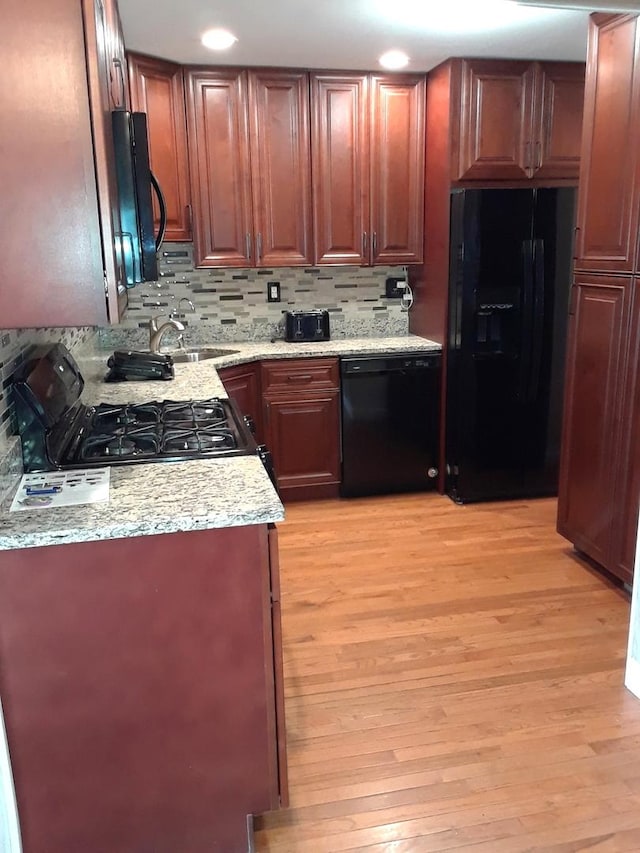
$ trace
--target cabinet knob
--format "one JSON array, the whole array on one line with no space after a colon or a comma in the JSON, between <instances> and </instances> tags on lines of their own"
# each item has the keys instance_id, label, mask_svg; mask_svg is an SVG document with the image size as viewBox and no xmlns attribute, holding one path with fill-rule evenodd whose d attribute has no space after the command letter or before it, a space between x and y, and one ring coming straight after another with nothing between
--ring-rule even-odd
<instances>
[{"instance_id":1,"label":"cabinet knob","mask_svg":"<svg viewBox=\"0 0 640 853\"><path fill-rule=\"evenodd\" d=\"M434 467L430 467L427 472L428 477L432 479L436 478L438 475L438 468Z\"/></svg>"}]
</instances>

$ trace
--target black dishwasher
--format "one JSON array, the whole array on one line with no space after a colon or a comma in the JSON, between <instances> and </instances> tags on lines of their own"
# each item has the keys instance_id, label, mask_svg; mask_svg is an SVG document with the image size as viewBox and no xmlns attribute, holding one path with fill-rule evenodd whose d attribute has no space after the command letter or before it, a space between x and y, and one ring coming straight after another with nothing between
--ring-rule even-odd
<instances>
[{"instance_id":1,"label":"black dishwasher","mask_svg":"<svg viewBox=\"0 0 640 853\"><path fill-rule=\"evenodd\" d=\"M346 497L426 490L436 487L438 450L441 353L417 354L410 354L341 358L342 466L341 495Z\"/></svg>"}]
</instances>

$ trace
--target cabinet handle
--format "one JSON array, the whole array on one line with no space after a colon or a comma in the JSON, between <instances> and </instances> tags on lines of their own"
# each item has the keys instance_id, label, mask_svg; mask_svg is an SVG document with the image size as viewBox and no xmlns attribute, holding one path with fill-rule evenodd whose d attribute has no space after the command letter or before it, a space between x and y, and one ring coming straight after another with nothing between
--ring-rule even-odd
<instances>
[{"instance_id":1,"label":"cabinet handle","mask_svg":"<svg viewBox=\"0 0 640 853\"><path fill-rule=\"evenodd\" d=\"M528 177L531 177L532 170L531 159L531 142L532 141L528 140L525 145L525 151L524 164L526 173Z\"/></svg>"},{"instance_id":2,"label":"cabinet handle","mask_svg":"<svg viewBox=\"0 0 640 853\"><path fill-rule=\"evenodd\" d=\"M252 244L251 235L248 231L245 236L246 246L246 255L249 262L252 256Z\"/></svg>"},{"instance_id":3,"label":"cabinet handle","mask_svg":"<svg viewBox=\"0 0 640 853\"><path fill-rule=\"evenodd\" d=\"M542 161L541 142L537 140L536 145L536 151L535 164L536 162L535 168L536 170L540 169L542 165Z\"/></svg>"},{"instance_id":4,"label":"cabinet handle","mask_svg":"<svg viewBox=\"0 0 640 853\"><path fill-rule=\"evenodd\" d=\"M581 230L580 226L574 226L574 234L573 259L574 261L578 260L579 255L577 245L578 247L578 242L579 234Z\"/></svg>"},{"instance_id":5,"label":"cabinet handle","mask_svg":"<svg viewBox=\"0 0 640 853\"><path fill-rule=\"evenodd\" d=\"M377 232L373 230L372 235L372 260L375 260L377 253Z\"/></svg>"},{"instance_id":6,"label":"cabinet handle","mask_svg":"<svg viewBox=\"0 0 640 853\"><path fill-rule=\"evenodd\" d=\"M261 232L258 232L256 239L256 263L260 263L262 255L262 237Z\"/></svg>"},{"instance_id":7,"label":"cabinet handle","mask_svg":"<svg viewBox=\"0 0 640 853\"><path fill-rule=\"evenodd\" d=\"M288 375L287 379L292 382L302 382L311 381L313 377L311 374L297 374L293 375Z\"/></svg>"},{"instance_id":8,"label":"cabinet handle","mask_svg":"<svg viewBox=\"0 0 640 853\"><path fill-rule=\"evenodd\" d=\"M193 235L193 215L192 206L189 202L189 204L185 205L185 210L187 217L187 226L190 234Z\"/></svg>"},{"instance_id":9,"label":"cabinet handle","mask_svg":"<svg viewBox=\"0 0 640 853\"><path fill-rule=\"evenodd\" d=\"M366 261L367 255L368 239L368 235L366 231L363 231L362 238L362 252L363 260Z\"/></svg>"},{"instance_id":10,"label":"cabinet handle","mask_svg":"<svg viewBox=\"0 0 640 853\"><path fill-rule=\"evenodd\" d=\"M126 102L125 91L125 83L124 72L122 62L119 58L114 57L112 61L117 70L118 75L120 84L120 90L121 98L117 101L117 106L124 106Z\"/></svg>"}]
</instances>

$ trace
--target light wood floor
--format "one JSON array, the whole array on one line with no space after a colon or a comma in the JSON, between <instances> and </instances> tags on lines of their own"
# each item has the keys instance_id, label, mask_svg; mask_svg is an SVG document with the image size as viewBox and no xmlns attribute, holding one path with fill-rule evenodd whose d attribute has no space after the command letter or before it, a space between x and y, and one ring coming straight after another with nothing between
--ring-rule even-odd
<instances>
[{"instance_id":1,"label":"light wood floor","mask_svg":"<svg viewBox=\"0 0 640 853\"><path fill-rule=\"evenodd\" d=\"M555 500L455 507L447 498L430 495L289 505L280 533L287 724L291 808L257 819L256 850L298 853L464 851L484 853L640 851L640 704L622 686L629 610L628 597L574 557L567 542L555 533Z\"/></svg>"}]
</instances>

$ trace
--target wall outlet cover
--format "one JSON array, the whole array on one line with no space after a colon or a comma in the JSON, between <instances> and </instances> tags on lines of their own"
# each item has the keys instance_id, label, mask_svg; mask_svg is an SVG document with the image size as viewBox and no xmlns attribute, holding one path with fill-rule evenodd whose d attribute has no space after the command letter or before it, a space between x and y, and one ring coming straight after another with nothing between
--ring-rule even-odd
<instances>
[{"instance_id":1,"label":"wall outlet cover","mask_svg":"<svg viewBox=\"0 0 640 853\"><path fill-rule=\"evenodd\" d=\"M280 282L268 282L267 287L267 298L268 302L281 302L280 286Z\"/></svg>"},{"instance_id":2,"label":"wall outlet cover","mask_svg":"<svg viewBox=\"0 0 640 853\"><path fill-rule=\"evenodd\" d=\"M385 284L385 296L388 298L402 298L404 291L404 287L406 283L405 277L387 277Z\"/></svg>"}]
</instances>

